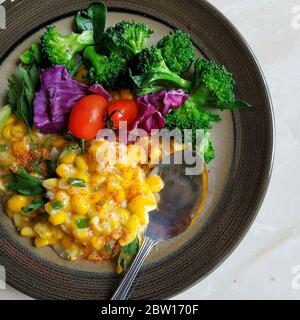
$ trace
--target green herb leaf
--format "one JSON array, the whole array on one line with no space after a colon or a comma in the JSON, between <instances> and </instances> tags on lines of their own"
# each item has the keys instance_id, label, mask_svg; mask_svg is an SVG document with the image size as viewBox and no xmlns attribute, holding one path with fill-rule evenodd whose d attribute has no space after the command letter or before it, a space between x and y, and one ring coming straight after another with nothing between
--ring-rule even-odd
<instances>
[{"instance_id":1,"label":"green herb leaf","mask_svg":"<svg viewBox=\"0 0 300 320\"><path fill-rule=\"evenodd\" d=\"M30 205L27 206L22 208L23 213L29 214L36 211L41 208L46 204L46 201L43 199L36 199L32 201Z\"/></svg>"},{"instance_id":2,"label":"green herb leaf","mask_svg":"<svg viewBox=\"0 0 300 320\"><path fill-rule=\"evenodd\" d=\"M68 184L72 186L81 187L85 187L86 185L85 181L81 179L71 178L69 179L68 180Z\"/></svg>"},{"instance_id":3,"label":"green herb leaf","mask_svg":"<svg viewBox=\"0 0 300 320\"><path fill-rule=\"evenodd\" d=\"M85 219L79 219L76 221L77 227L81 229L86 228L87 228L89 224L89 220L84 218Z\"/></svg>"},{"instance_id":4,"label":"green herb leaf","mask_svg":"<svg viewBox=\"0 0 300 320\"><path fill-rule=\"evenodd\" d=\"M8 95L8 99L12 109L12 112L22 120L31 131L33 123L33 102L39 82L40 69L34 64L30 65L25 68L20 64L17 69L17 74L12 76L8 81L9 85Z\"/></svg>"},{"instance_id":5,"label":"green herb leaf","mask_svg":"<svg viewBox=\"0 0 300 320\"><path fill-rule=\"evenodd\" d=\"M25 171L23 171L19 173L14 173L8 174L3 176L3 178L8 179L8 181L5 186L9 194L14 193L26 196L32 196L41 195L45 193L45 190L42 185L42 179L35 177L31 176L29 173L24 170Z\"/></svg>"},{"instance_id":6,"label":"green herb leaf","mask_svg":"<svg viewBox=\"0 0 300 320\"><path fill-rule=\"evenodd\" d=\"M124 271L127 271L131 265L135 257L138 252L140 244L139 245L139 240L137 237L135 240L126 246L121 247L121 251L118 260L118 264L122 266Z\"/></svg>"},{"instance_id":7,"label":"green herb leaf","mask_svg":"<svg viewBox=\"0 0 300 320\"><path fill-rule=\"evenodd\" d=\"M94 38L95 42L98 42L100 35L104 32L106 27L107 7L102 3L91 3L87 9L79 11L75 18L76 30L79 34L84 31L94 31Z\"/></svg>"},{"instance_id":8,"label":"green herb leaf","mask_svg":"<svg viewBox=\"0 0 300 320\"><path fill-rule=\"evenodd\" d=\"M60 201L54 201L51 205L54 210L59 210L63 208L63 203Z\"/></svg>"},{"instance_id":9,"label":"green herb leaf","mask_svg":"<svg viewBox=\"0 0 300 320\"><path fill-rule=\"evenodd\" d=\"M49 177L56 177L56 173L57 165L53 160L44 158L43 158L35 160L32 164L32 167L36 173L40 174L40 175L44 176L45 174L41 168L40 167L41 164L44 163L46 164L47 173Z\"/></svg>"}]
</instances>

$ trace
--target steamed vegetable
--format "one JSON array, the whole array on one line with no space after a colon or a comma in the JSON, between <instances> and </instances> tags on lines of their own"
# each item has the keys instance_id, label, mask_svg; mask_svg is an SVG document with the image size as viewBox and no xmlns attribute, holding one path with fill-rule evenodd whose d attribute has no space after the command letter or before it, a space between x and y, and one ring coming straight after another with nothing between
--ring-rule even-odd
<instances>
[{"instance_id":1,"label":"steamed vegetable","mask_svg":"<svg viewBox=\"0 0 300 320\"><path fill-rule=\"evenodd\" d=\"M34 102L34 125L44 133L61 133L67 129L68 119L70 112L74 106L79 100L87 95L95 93L102 96L106 99L111 99L110 94L100 85L96 85L89 87L74 80L68 71L63 66L55 66L55 67L47 69L41 74L41 90L36 95Z\"/></svg>"},{"instance_id":2,"label":"steamed vegetable","mask_svg":"<svg viewBox=\"0 0 300 320\"><path fill-rule=\"evenodd\" d=\"M26 125L29 129L31 134L33 122L33 103L36 91L38 87L39 83L39 77L40 71L35 64L25 67L19 65L17 69L17 73L11 77L8 81L9 87L8 94L8 98L11 108L12 112L22 120L23 120Z\"/></svg>"},{"instance_id":3,"label":"steamed vegetable","mask_svg":"<svg viewBox=\"0 0 300 320\"><path fill-rule=\"evenodd\" d=\"M73 33L69 35L61 35L59 31L54 27L49 27L42 36L41 39L42 53L44 58L48 61L50 65L58 65L65 66L69 72L74 72L76 63L75 60L76 54L81 52L88 46L94 44L93 33L92 31L84 31L79 34Z\"/></svg>"},{"instance_id":4,"label":"steamed vegetable","mask_svg":"<svg viewBox=\"0 0 300 320\"><path fill-rule=\"evenodd\" d=\"M248 104L242 101L236 101L234 91L234 86L235 82L232 74L223 66L218 64L211 60L205 59L198 59L195 64L195 73L191 93L193 99L199 106L217 108L222 110L227 109L232 109L249 106Z\"/></svg>"},{"instance_id":5,"label":"steamed vegetable","mask_svg":"<svg viewBox=\"0 0 300 320\"><path fill-rule=\"evenodd\" d=\"M108 89L116 87L119 77L126 72L127 67L126 64L126 60L119 56L118 54L114 53L108 56L102 55L97 53L95 47L89 46L84 52L84 58L91 63L91 67L88 73L88 80L92 83L97 84L101 84Z\"/></svg>"},{"instance_id":6,"label":"steamed vegetable","mask_svg":"<svg viewBox=\"0 0 300 320\"><path fill-rule=\"evenodd\" d=\"M97 95L91 95L83 98L77 102L72 110L70 117L69 124L69 130L75 137L80 138L86 140L91 140L96 138L98 132L105 127L106 121L106 110L108 106L108 101L104 97Z\"/></svg>"},{"instance_id":7,"label":"steamed vegetable","mask_svg":"<svg viewBox=\"0 0 300 320\"><path fill-rule=\"evenodd\" d=\"M150 93L154 93L164 89L173 89L180 88L184 90L189 90L191 86L191 82L182 78L174 72L171 71L167 66L163 58L161 50L156 48L145 49L135 57L133 68L133 72L134 76L132 78L135 83L137 87L137 95L144 95Z\"/></svg>"},{"instance_id":8,"label":"steamed vegetable","mask_svg":"<svg viewBox=\"0 0 300 320\"><path fill-rule=\"evenodd\" d=\"M99 44L99 50L105 54L110 54L115 53L121 56L127 60L131 60L138 53L145 49L147 45L148 40L153 33L153 31L151 30L144 24L132 21L132 22L123 21L112 27L108 28L104 34L100 38L98 42Z\"/></svg>"},{"instance_id":9,"label":"steamed vegetable","mask_svg":"<svg viewBox=\"0 0 300 320\"><path fill-rule=\"evenodd\" d=\"M164 37L158 42L157 46L161 51L163 57L169 69L174 72L181 76L189 71L195 58L195 49L189 34L184 32L180 30L176 30L169 33L169 35Z\"/></svg>"},{"instance_id":10,"label":"steamed vegetable","mask_svg":"<svg viewBox=\"0 0 300 320\"><path fill-rule=\"evenodd\" d=\"M29 65L35 63L36 65L40 65L42 61L41 54L41 47L39 43L33 43L31 46L20 55L20 59L23 64L25 64Z\"/></svg>"},{"instance_id":11,"label":"steamed vegetable","mask_svg":"<svg viewBox=\"0 0 300 320\"><path fill-rule=\"evenodd\" d=\"M196 152L201 155L205 162L208 163L215 159L215 149L214 149L211 137L211 135L208 131L204 130L203 130L199 132L200 134L201 140L200 144L196 146Z\"/></svg>"},{"instance_id":12,"label":"steamed vegetable","mask_svg":"<svg viewBox=\"0 0 300 320\"><path fill-rule=\"evenodd\" d=\"M163 117L168 114L172 109L177 109L188 99L188 95L182 90L173 90L171 91L163 90L158 93L146 95L137 99L139 107L139 112L137 118L132 127L132 129L137 128L143 129L150 134L152 129L159 129L163 128L166 123Z\"/></svg>"}]
</instances>

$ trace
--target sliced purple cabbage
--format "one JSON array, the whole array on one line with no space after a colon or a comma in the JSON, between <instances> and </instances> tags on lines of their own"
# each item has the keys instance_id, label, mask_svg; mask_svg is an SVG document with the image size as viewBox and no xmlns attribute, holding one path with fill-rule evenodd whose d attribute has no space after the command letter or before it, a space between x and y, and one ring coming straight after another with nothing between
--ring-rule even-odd
<instances>
[{"instance_id":1,"label":"sliced purple cabbage","mask_svg":"<svg viewBox=\"0 0 300 320\"><path fill-rule=\"evenodd\" d=\"M149 135L152 129L160 129L164 127L166 123L163 116L169 113L173 109L178 109L189 97L183 90L179 89L180 90L163 90L158 93L154 94L150 94L143 97L139 97L137 100L139 107L139 112L138 116L131 129L140 128L145 130Z\"/></svg>"},{"instance_id":2,"label":"sliced purple cabbage","mask_svg":"<svg viewBox=\"0 0 300 320\"><path fill-rule=\"evenodd\" d=\"M100 85L94 85L90 87L87 86L74 80L67 70L61 66L54 66L54 67L44 70L41 75L41 90L36 94L34 102L34 124L40 131L47 134L54 133L59 133L63 131L67 128L68 120L69 115L74 105L83 97L92 94L97 94L102 96L109 100L112 99L111 95Z\"/></svg>"}]
</instances>

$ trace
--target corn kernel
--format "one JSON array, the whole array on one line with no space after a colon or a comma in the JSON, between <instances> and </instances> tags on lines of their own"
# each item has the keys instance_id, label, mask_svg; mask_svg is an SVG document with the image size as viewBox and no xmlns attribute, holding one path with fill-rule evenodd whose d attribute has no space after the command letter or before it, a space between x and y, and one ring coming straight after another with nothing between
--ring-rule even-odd
<instances>
[{"instance_id":1,"label":"corn kernel","mask_svg":"<svg viewBox=\"0 0 300 320\"><path fill-rule=\"evenodd\" d=\"M64 146L67 142L63 137L59 136L58 137L54 139L52 143L53 147L57 148L61 148L64 147Z\"/></svg>"},{"instance_id":2,"label":"corn kernel","mask_svg":"<svg viewBox=\"0 0 300 320\"><path fill-rule=\"evenodd\" d=\"M105 176L99 174L95 174L91 176L90 183L93 185L98 186L103 183L104 183L106 179Z\"/></svg>"},{"instance_id":3,"label":"corn kernel","mask_svg":"<svg viewBox=\"0 0 300 320\"><path fill-rule=\"evenodd\" d=\"M81 179L82 180L86 182L84 183L88 183L89 181L89 175L84 171L79 170L77 171L76 171L73 177L77 179Z\"/></svg>"},{"instance_id":4,"label":"corn kernel","mask_svg":"<svg viewBox=\"0 0 300 320\"><path fill-rule=\"evenodd\" d=\"M61 164L57 167L56 171L57 175L61 177L66 179L71 178L74 173L74 167L72 165L68 164Z\"/></svg>"},{"instance_id":5,"label":"corn kernel","mask_svg":"<svg viewBox=\"0 0 300 320\"><path fill-rule=\"evenodd\" d=\"M164 183L161 177L157 176L158 175L155 175L148 177L146 181L150 188L152 192L158 193L159 192L164 188Z\"/></svg>"},{"instance_id":6,"label":"corn kernel","mask_svg":"<svg viewBox=\"0 0 300 320\"><path fill-rule=\"evenodd\" d=\"M71 164L75 161L76 155L76 153L72 151L69 151L65 156L60 159L60 162L64 164Z\"/></svg>"},{"instance_id":7,"label":"corn kernel","mask_svg":"<svg viewBox=\"0 0 300 320\"><path fill-rule=\"evenodd\" d=\"M56 244L58 240L54 238L52 238L48 240L48 244L51 245L52 245Z\"/></svg>"},{"instance_id":8,"label":"corn kernel","mask_svg":"<svg viewBox=\"0 0 300 320\"><path fill-rule=\"evenodd\" d=\"M117 265L116 270L117 273L120 274L123 272L123 267L121 265Z\"/></svg>"},{"instance_id":9,"label":"corn kernel","mask_svg":"<svg viewBox=\"0 0 300 320\"><path fill-rule=\"evenodd\" d=\"M144 210L151 211L157 208L155 207L157 206L155 198L154 199L148 199L144 196L140 195L138 195L130 201L128 205L128 209L134 214L138 214L137 215L142 211L143 212Z\"/></svg>"},{"instance_id":10,"label":"corn kernel","mask_svg":"<svg viewBox=\"0 0 300 320\"><path fill-rule=\"evenodd\" d=\"M75 164L77 168L83 171L87 171L88 170L88 166L86 161L83 156L77 156L75 160Z\"/></svg>"},{"instance_id":11,"label":"corn kernel","mask_svg":"<svg viewBox=\"0 0 300 320\"><path fill-rule=\"evenodd\" d=\"M9 199L7 203L8 209L12 212L17 213L22 211L22 208L30 204L30 198L28 197L23 196L19 195L14 195Z\"/></svg>"},{"instance_id":12,"label":"corn kernel","mask_svg":"<svg viewBox=\"0 0 300 320\"><path fill-rule=\"evenodd\" d=\"M103 249L104 245L104 239L102 237L96 236L97 237L93 237L91 240L91 243L94 249L98 251L102 249Z\"/></svg>"},{"instance_id":13,"label":"corn kernel","mask_svg":"<svg viewBox=\"0 0 300 320\"><path fill-rule=\"evenodd\" d=\"M128 233L124 236L118 241L121 246L125 246L131 243L136 237L136 233L135 233L129 232L131 233Z\"/></svg>"},{"instance_id":14,"label":"corn kernel","mask_svg":"<svg viewBox=\"0 0 300 320\"><path fill-rule=\"evenodd\" d=\"M80 228L82 229L77 228L75 229L74 229L72 233L75 238L79 240L87 240L89 237L89 229L87 228Z\"/></svg>"},{"instance_id":15,"label":"corn kernel","mask_svg":"<svg viewBox=\"0 0 300 320\"><path fill-rule=\"evenodd\" d=\"M128 210L122 208L118 208L116 211L116 214L119 216L122 223L126 223L129 220L130 214Z\"/></svg>"},{"instance_id":16,"label":"corn kernel","mask_svg":"<svg viewBox=\"0 0 300 320\"><path fill-rule=\"evenodd\" d=\"M64 191L58 191L55 195L55 199L56 201L60 201L64 203L64 204L70 201L70 196Z\"/></svg>"},{"instance_id":17,"label":"corn kernel","mask_svg":"<svg viewBox=\"0 0 300 320\"><path fill-rule=\"evenodd\" d=\"M26 124L20 123L18 124L13 126L11 130L11 133L12 137L19 140L23 138L27 133L27 129L25 125Z\"/></svg>"},{"instance_id":18,"label":"corn kernel","mask_svg":"<svg viewBox=\"0 0 300 320\"><path fill-rule=\"evenodd\" d=\"M49 218L49 222L55 226L60 225L66 222L67 218L67 216L66 212L62 211L59 211L59 212L55 214L50 216Z\"/></svg>"},{"instance_id":19,"label":"corn kernel","mask_svg":"<svg viewBox=\"0 0 300 320\"><path fill-rule=\"evenodd\" d=\"M94 193L89 197L89 203L94 204L98 203L99 202L103 201L104 197L102 193L98 191Z\"/></svg>"},{"instance_id":20,"label":"corn kernel","mask_svg":"<svg viewBox=\"0 0 300 320\"><path fill-rule=\"evenodd\" d=\"M64 236L64 232L59 228L61 227L53 227L52 231L53 235L53 239L54 238L58 240L61 240Z\"/></svg>"},{"instance_id":21,"label":"corn kernel","mask_svg":"<svg viewBox=\"0 0 300 320\"><path fill-rule=\"evenodd\" d=\"M133 96L130 90L128 90L124 89L120 91L121 97L121 99L124 99L133 100Z\"/></svg>"},{"instance_id":22,"label":"corn kernel","mask_svg":"<svg viewBox=\"0 0 300 320\"><path fill-rule=\"evenodd\" d=\"M36 237L36 233L34 231L31 227L25 227L21 229L21 234L22 236L31 238Z\"/></svg>"},{"instance_id":23,"label":"corn kernel","mask_svg":"<svg viewBox=\"0 0 300 320\"><path fill-rule=\"evenodd\" d=\"M27 152L28 152L29 148L22 142L24 141L18 141L13 144L13 150L14 154L18 156L18 155L23 154Z\"/></svg>"},{"instance_id":24,"label":"corn kernel","mask_svg":"<svg viewBox=\"0 0 300 320\"><path fill-rule=\"evenodd\" d=\"M46 246L49 245L49 240L38 237L36 237L34 241L34 243L37 248L41 248Z\"/></svg>"},{"instance_id":25,"label":"corn kernel","mask_svg":"<svg viewBox=\"0 0 300 320\"><path fill-rule=\"evenodd\" d=\"M71 201L72 207L74 212L80 215L84 215L88 213L90 206L90 204L80 195L74 195L71 197Z\"/></svg>"},{"instance_id":26,"label":"corn kernel","mask_svg":"<svg viewBox=\"0 0 300 320\"><path fill-rule=\"evenodd\" d=\"M17 118L14 114L10 114L7 121L6 121L5 125L8 125L14 123L17 119Z\"/></svg>"},{"instance_id":27,"label":"corn kernel","mask_svg":"<svg viewBox=\"0 0 300 320\"><path fill-rule=\"evenodd\" d=\"M50 227L46 224L39 222L34 226L34 230L38 235L40 238L50 240L48 239L52 238L52 231Z\"/></svg>"},{"instance_id":28,"label":"corn kernel","mask_svg":"<svg viewBox=\"0 0 300 320\"><path fill-rule=\"evenodd\" d=\"M43 181L43 187L48 190L52 190L57 188L58 184L58 179L54 178L50 179L48 179Z\"/></svg>"},{"instance_id":29,"label":"corn kernel","mask_svg":"<svg viewBox=\"0 0 300 320\"><path fill-rule=\"evenodd\" d=\"M129 219L127 223L127 227L129 232L133 233L137 233L139 228L139 219L137 214L133 214Z\"/></svg>"},{"instance_id":30,"label":"corn kernel","mask_svg":"<svg viewBox=\"0 0 300 320\"><path fill-rule=\"evenodd\" d=\"M10 124L8 125L7 125L3 128L2 133L2 135L5 139L10 141L11 139L12 141L12 136L11 132L13 127L14 126Z\"/></svg>"}]
</instances>

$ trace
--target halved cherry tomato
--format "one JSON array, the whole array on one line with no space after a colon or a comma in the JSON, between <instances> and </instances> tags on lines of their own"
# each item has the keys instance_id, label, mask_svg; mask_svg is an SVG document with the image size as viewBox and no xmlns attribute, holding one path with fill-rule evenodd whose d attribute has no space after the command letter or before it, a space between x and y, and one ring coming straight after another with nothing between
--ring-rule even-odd
<instances>
[{"instance_id":1,"label":"halved cherry tomato","mask_svg":"<svg viewBox=\"0 0 300 320\"><path fill-rule=\"evenodd\" d=\"M72 134L77 137L87 140L91 140L95 138L99 130L103 129L106 124L106 110L109 104L107 100L103 97L98 95L91 95L83 98L77 102L73 108L70 116L69 125L69 129Z\"/></svg>"},{"instance_id":2,"label":"halved cherry tomato","mask_svg":"<svg viewBox=\"0 0 300 320\"><path fill-rule=\"evenodd\" d=\"M118 129L120 126L120 122L123 121L127 121L127 126L130 127L131 125L137 117L138 113L138 105L136 101L127 99L121 99L123 100L114 101L109 107L107 111L108 111L108 115L109 119L112 123L112 125L114 129Z\"/></svg>"}]
</instances>

